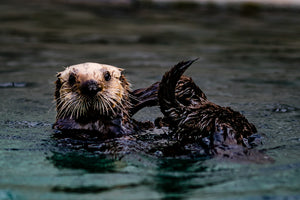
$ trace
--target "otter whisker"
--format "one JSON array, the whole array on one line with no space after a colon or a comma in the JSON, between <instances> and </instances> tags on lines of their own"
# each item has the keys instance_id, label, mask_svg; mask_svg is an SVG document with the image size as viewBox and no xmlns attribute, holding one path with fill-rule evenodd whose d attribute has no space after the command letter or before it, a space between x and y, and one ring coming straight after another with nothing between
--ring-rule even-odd
<instances>
[{"instance_id":1,"label":"otter whisker","mask_svg":"<svg viewBox=\"0 0 300 200\"><path fill-rule=\"evenodd\" d=\"M99 98L96 98L95 102L96 102L94 106L95 108L95 110L99 111L101 116L102 112L102 109L101 102Z\"/></svg>"},{"instance_id":2,"label":"otter whisker","mask_svg":"<svg viewBox=\"0 0 300 200\"><path fill-rule=\"evenodd\" d=\"M104 115L105 113L106 108L105 107L103 101L103 97L100 97L99 100L99 107L102 109L99 109L101 113L101 115Z\"/></svg>"},{"instance_id":3,"label":"otter whisker","mask_svg":"<svg viewBox=\"0 0 300 200\"><path fill-rule=\"evenodd\" d=\"M99 102L101 106L101 114L104 115L105 115L105 111L107 110L103 102L103 97L101 96L99 96L100 101Z\"/></svg>"},{"instance_id":4,"label":"otter whisker","mask_svg":"<svg viewBox=\"0 0 300 200\"><path fill-rule=\"evenodd\" d=\"M104 103L103 102L103 98L101 98L101 102L99 103L101 103L102 113L100 114L104 115L106 110L107 110L105 107Z\"/></svg>"},{"instance_id":5,"label":"otter whisker","mask_svg":"<svg viewBox=\"0 0 300 200\"><path fill-rule=\"evenodd\" d=\"M67 102L62 106L64 106L62 110L63 111L62 115L63 113L62 118L68 117L66 116L71 115L72 115L72 109L73 105L77 102Z\"/></svg>"},{"instance_id":6,"label":"otter whisker","mask_svg":"<svg viewBox=\"0 0 300 200\"><path fill-rule=\"evenodd\" d=\"M116 114L110 102L108 101L110 101L109 97L108 99L104 99L105 101L107 106L109 107L115 117Z\"/></svg>"},{"instance_id":7,"label":"otter whisker","mask_svg":"<svg viewBox=\"0 0 300 200\"><path fill-rule=\"evenodd\" d=\"M78 116L78 109L77 108L79 105L78 101L74 106L72 112L71 110L70 118L73 118L74 114L77 118Z\"/></svg>"},{"instance_id":8,"label":"otter whisker","mask_svg":"<svg viewBox=\"0 0 300 200\"><path fill-rule=\"evenodd\" d=\"M114 99L107 99L107 103L109 104L111 108L114 106L120 109L122 109ZM113 106L112 107L112 105L113 105Z\"/></svg>"},{"instance_id":9,"label":"otter whisker","mask_svg":"<svg viewBox=\"0 0 300 200\"><path fill-rule=\"evenodd\" d=\"M122 100L119 104L117 100L110 98L112 99L107 99L109 100L111 104L115 105L118 109L123 111L123 113L129 117L129 114L126 109L122 102ZM114 111L113 109L112 111Z\"/></svg>"},{"instance_id":10,"label":"otter whisker","mask_svg":"<svg viewBox=\"0 0 300 200\"><path fill-rule=\"evenodd\" d=\"M120 90L118 89L114 89L116 90L112 90L109 94L105 93L105 97L106 96L110 95L110 98L106 98L113 104L115 105L119 105L122 107L118 107L122 110L124 110L124 106L122 102L121 98L119 94L120 94ZM125 98L127 99L126 95L122 95L124 99Z\"/></svg>"},{"instance_id":11,"label":"otter whisker","mask_svg":"<svg viewBox=\"0 0 300 200\"><path fill-rule=\"evenodd\" d=\"M79 116L78 111L79 108L80 110L80 104L81 98L77 96L72 96L74 97L66 99L59 98L60 102L57 107L61 109L59 110L57 116L61 118L65 118L66 116L71 115L68 117L72 118L74 115L75 113L75 116Z\"/></svg>"},{"instance_id":12,"label":"otter whisker","mask_svg":"<svg viewBox=\"0 0 300 200\"><path fill-rule=\"evenodd\" d=\"M62 118L66 118L65 117L69 112L70 105L74 103L75 102L68 101L67 102L63 102L61 106L61 110L58 112L58 116Z\"/></svg>"},{"instance_id":13,"label":"otter whisker","mask_svg":"<svg viewBox=\"0 0 300 200\"><path fill-rule=\"evenodd\" d=\"M99 96L101 105L103 112L102 110L102 115L105 115L105 111L108 116L108 109L106 105L105 100L103 96Z\"/></svg>"},{"instance_id":14,"label":"otter whisker","mask_svg":"<svg viewBox=\"0 0 300 200\"><path fill-rule=\"evenodd\" d=\"M101 116L103 112L103 106L101 105L101 101L102 101L100 97L97 96L96 101L96 106L95 104L96 110L98 110L100 114Z\"/></svg>"},{"instance_id":15,"label":"otter whisker","mask_svg":"<svg viewBox=\"0 0 300 200\"><path fill-rule=\"evenodd\" d=\"M116 106L118 109L118 104L115 102L114 101L112 98L106 98L106 101L108 105L111 109L111 110L115 116L116 113L115 108Z\"/></svg>"},{"instance_id":16,"label":"otter whisker","mask_svg":"<svg viewBox=\"0 0 300 200\"><path fill-rule=\"evenodd\" d=\"M76 118L78 118L82 116L83 114L84 116L84 110L86 110L85 107L86 107L85 103L82 102L86 102L80 98L76 105L75 104L74 110L76 110Z\"/></svg>"},{"instance_id":17,"label":"otter whisker","mask_svg":"<svg viewBox=\"0 0 300 200\"><path fill-rule=\"evenodd\" d=\"M58 107L63 107L63 104L67 103L65 102L67 101L63 98L58 98L57 101L57 107L60 108Z\"/></svg>"}]
</instances>

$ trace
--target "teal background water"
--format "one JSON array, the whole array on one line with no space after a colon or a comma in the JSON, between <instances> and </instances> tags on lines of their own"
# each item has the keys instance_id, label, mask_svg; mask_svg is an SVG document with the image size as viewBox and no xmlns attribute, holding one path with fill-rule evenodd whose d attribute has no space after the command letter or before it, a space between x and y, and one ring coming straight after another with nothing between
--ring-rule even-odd
<instances>
[{"instance_id":1,"label":"teal background water","mask_svg":"<svg viewBox=\"0 0 300 200\"><path fill-rule=\"evenodd\" d=\"M89 199L239 199L300 199L300 115L299 111L300 83L299 67L300 63L300 16L297 8L283 9L273 9L255 5L219 7L211 4L196 7L189 4L178 4L172 7L109 7L101 5L91 5L65 4L41 2L2 1L0 5L0 97L0 200L15 199L29 200L40 199ZM133 89L146 86L161 79L162 74L179 61L197 57L201 58L185 73L193 78L210 100L224 106L229 106L243 113L249 120L255 124L263 138L263 144L257 149L265 149L267 154L274 159L274 163L264 164L227 162L216 159L203 160L199 159L174 159L154 158L141 153L135 153L122 156L104 156L96 153L59 147L54 139L51 125L55 119L55 105L53 101L55 74L69 65L90 61L110 64L126 69L126 75L132 84ZM161 115L158 108L141 110L135 117L141 120L152 120ZM22 82L21 87L6 87L3 83Z\"/></svg>"}]
</instances>

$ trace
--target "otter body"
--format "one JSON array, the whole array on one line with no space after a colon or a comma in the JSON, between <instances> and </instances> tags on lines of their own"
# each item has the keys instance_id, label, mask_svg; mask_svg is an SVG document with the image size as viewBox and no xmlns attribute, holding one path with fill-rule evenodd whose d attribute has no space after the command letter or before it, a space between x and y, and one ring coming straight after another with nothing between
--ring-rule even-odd
<instances>
[{"instance_id":1,"label":"otter body","mask_svg":"<svg viewBox=\"0 0 300 200\"><path fill-rule=\"evenodd\" d=\"M186 156L190 157L199 156L213 156L220 155L239 159L250 158L255 161L264 159L264 155L257 152L253 154L248 150L252 148L251 143L257 143L254 135L256 128L244 116L228 107L221 107L209 101L206 96L190 77L183 76L184 71L195 61L179 62L165 74L161 80L146 88L139 89L132 91L128 82L122 73L122 69L113 66L94 63L85 63L68 67L64 71L57 74L55 97L57 112L56 121L53 127L63 133L56 136L61 145L72 146L76 148L82 148L107 154L121 154L135 152L140 152L169 157ZM138 111L147 106L159 106L164 117L154 120L157 127L167 126L170 131L146 132L141 133L140 131L154 128L153 122L138 122L131 117Z\"/></svg>"},{"instance_id":2,"label":"otter body","mask_svg":"<svg viewBox=\"0 0 300 200\"><path fill-rule=\"evenodd\" d=\"M195 84L191 78L182 76L184 72L195 60L184 62L179 63L167 72L165 73L159 86L158 97L161 110L164 115L164 120L168 125L171 130L174 137L178 138L182 145L183 146L187 144L196 143L204 148L209 155L230 154L236 150L240 153L246 150L242 147L249 148L250 146L248 141L249 137L257 132L256 127L245 118L242 114L227 107L222 107L209 101L199 87Z\"/></svg>"}]
</instances>

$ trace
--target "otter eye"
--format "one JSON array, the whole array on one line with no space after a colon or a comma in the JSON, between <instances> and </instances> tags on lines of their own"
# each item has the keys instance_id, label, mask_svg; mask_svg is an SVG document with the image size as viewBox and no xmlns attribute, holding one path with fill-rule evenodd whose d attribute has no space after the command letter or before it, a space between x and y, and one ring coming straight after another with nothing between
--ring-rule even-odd
<instances>
[{"instance_id":1,"label":"otter eye","mask_svg":"<svg viewBox=\"0 0 300 200\"><path fill-rule=\"evenodd\" d=\"M109 72L107 71L104 75L105 80L108 81L111 79L111 76Z\"/></svg>"},{"instance_id":2,"label":"otter eye","mask_svg":"<svg viewBox=\"0 0 300 200\"><path fill-rule=\"evenodd\" d=\"M68 81L71 86L75 84L76 83L76 79L75 74L71 73L73 74L70 74Z\"/></svg>"}]
</instances>

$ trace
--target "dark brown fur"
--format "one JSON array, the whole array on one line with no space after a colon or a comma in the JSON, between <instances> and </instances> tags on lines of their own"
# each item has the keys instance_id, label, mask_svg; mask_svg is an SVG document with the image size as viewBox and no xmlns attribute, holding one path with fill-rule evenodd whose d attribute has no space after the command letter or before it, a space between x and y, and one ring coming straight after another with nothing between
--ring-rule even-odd
<instances>
[{"instance_id":1,"label":"dark brown fur","mask_svg":"<svg viewBox=\"0 0 300 200\"><path fill-rule=\"evenodd\" d=\"M160 108L165 117L164 121L168 122L169 128L173 131L173 136L179 139L183 145L191 143L197 143L205 147L211 155L223 153L231 148L235 148L237 145L248 146L247 139L249 136L257 132L255 126L251 123L241 114L228 107L222 107L209 101L199 87L189 77L181 76L184 72L194 61L180 62L164 75L160 84L158 93Z\"/></svg>"}]
</instances>

